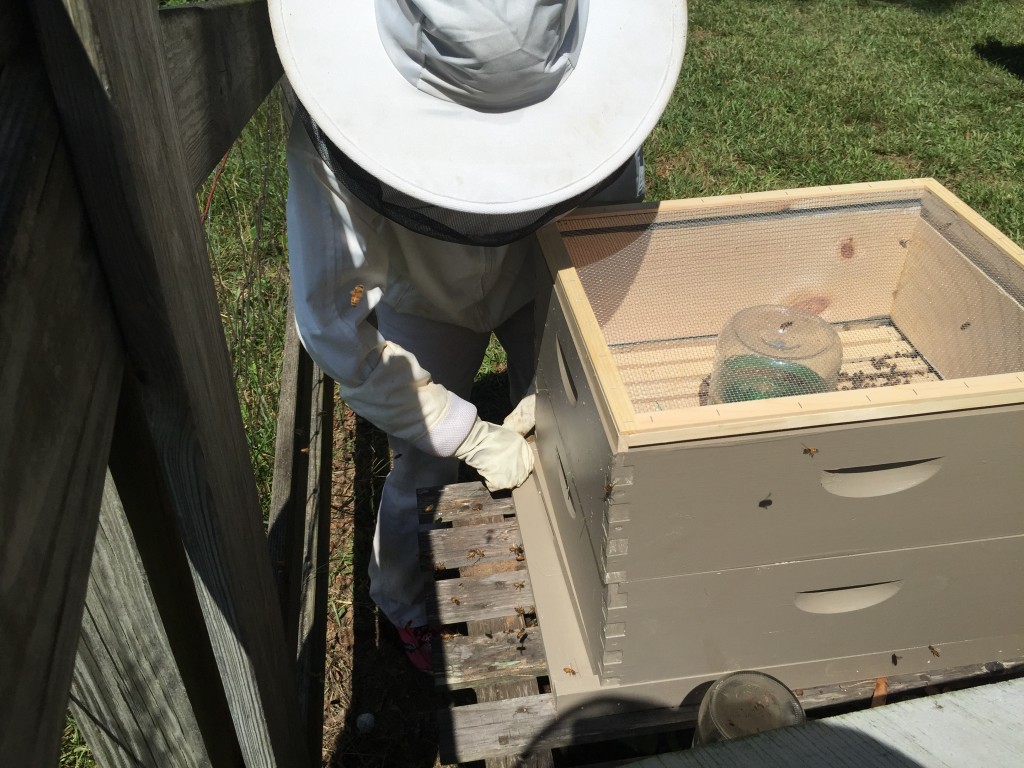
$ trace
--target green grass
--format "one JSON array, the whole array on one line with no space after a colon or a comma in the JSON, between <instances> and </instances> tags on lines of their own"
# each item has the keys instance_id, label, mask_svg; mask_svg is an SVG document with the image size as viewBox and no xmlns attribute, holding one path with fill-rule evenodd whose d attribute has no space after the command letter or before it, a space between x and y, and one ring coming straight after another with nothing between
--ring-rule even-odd
<instances>
[{"instance_id":1,"label":"green grass","mask_svg":"<svg viewBox=\"0 0 1024 768\"><path fill-rule=\"evenodd\" d=\"M1018 243L1024 244L1024 80L977 52L976 47L1024 46L1024 0L691 0L688 50L674 98L647 143L648 199L669 199L922 176L934 176ZM213 195L205 230L260 498L268 504L272 472L279 371L288 287L284 210L287 181L283 157L284 122L277 94L267 101L232 149ZM94 764L73 722L68 721L60 767L89 768ZM486 391L505 359L493 341L478 382ZM330 568L348 572L352 567L351 553L335 552ZM213 184L212 177L196 197L201 211ZM348 606L335 600L330 607L339 618ZM1016 47L1017 66L1024 53Z\"/></svg>"},{"instance_id":2,"label":"green grass","mask_svg":"<svg viewBox=\"0 0 1024 768\"><path fill-rule=\"evenodd\" d=\"M262 105L229 152L221 174L214 173L197 195L201 208L211 201L204 225L209 246L211 264L227 342L231 355L236 385L258 491L266 514L269 504L273 468L280 367L288 299L288 279L285 219L287 180L284 145L287 127L280 91L275 89Z\"/></svg>"},{"instance_id":3,"label":"green grass","mask_svg":"<svg viewBox=\"0 0 1024 768\"><path fill-rule=\"evenodd\" d=\"M667 199L923 176L934 176L1019 244L1024 236L1024 82L1005 68L982 58L974 48L995 41L1018 46L1024 43L1024 2L1017 0L914 1L910 0L691 0L687 55L673 101L647 143L650 199Z\"/></svg>"}]
</instances>

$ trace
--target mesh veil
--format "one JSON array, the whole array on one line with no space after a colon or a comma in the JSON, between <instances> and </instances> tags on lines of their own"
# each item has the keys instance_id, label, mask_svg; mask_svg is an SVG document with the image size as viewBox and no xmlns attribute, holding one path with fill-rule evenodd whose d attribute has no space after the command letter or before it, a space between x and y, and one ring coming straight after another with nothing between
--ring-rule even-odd
<instances>
[{"instance_id":1,"label":"mesh veil","mask_svg":"<svg viewBox=\"0 0 1024 768\"><path fill-rule=\"evenodd\" d=\"M403 193L384 183L361 168L331 142L304 108L298 104L298 115L318 154L344 186L363 203L400 226L434 239L461 244L491 247L500 246L522 239L571 210L598 197L605 203L618 202L637 202L642 199L642 155L640 151L607 179L589 190L553 206L519 213L497 215L462 212L431 205ZM604 199L603 191L630 189L626 198ZM636 179L635 183L623 185L624 177Z\"/></svg>"}]
</instances>

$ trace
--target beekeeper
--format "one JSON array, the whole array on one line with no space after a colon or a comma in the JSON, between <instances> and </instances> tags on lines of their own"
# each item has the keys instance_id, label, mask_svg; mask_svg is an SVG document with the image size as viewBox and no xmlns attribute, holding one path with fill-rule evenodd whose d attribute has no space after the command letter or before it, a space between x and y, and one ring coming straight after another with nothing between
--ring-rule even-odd
<instances>
[{"instance_id":1,"label":"beekeeper","mask_svg":"<svg viewBox=\"0 0 1024 768\"><path fill-rule=\"evenodd\" d=\"M292 288L299 336L311 356L337 383L348 406L388 434L394 462L383 489L370 564L371 595L383 614L395 625L414 665L430 669L429 636L418 557L416 489L455 482L459 459L477 470L490 490L515 488L529 476L534 458L524 436L533 426L533 396L527 393L534 367L533 303L540 255L535 230L614 185L633 197L643 188L639 149L669 100L682 62L686 21L685 0L270 0L272 29L285 72L302 106L288 145L289 191L287 211ZM468 396L492 330L505 348L515 411L502 425L481 421Z\"/></svg>"}]
</instances>

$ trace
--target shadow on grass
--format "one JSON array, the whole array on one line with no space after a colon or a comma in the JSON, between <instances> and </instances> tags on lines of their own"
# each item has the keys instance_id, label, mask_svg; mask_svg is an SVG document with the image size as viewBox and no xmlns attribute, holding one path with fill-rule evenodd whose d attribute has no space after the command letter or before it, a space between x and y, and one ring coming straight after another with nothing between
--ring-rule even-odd
<instances>
[{"instance_id":1,"label":"shadow on grass","mask_svg":"<svg viewBox=\"0 0 1024 768\"><path fill-rule=\"evenodd\" d=\"M1000 66L1019 79L1024 80L1024 44L1007 44L989 37L984 43L978 43L973 46L974 53L987 62Z\"/></svg>"},{"instance_id":2,"label":"shadow on grass","mask_svg":"<svg viewBox=\"0 0 1024 768\"><path fill-rule=\"evenodd\" d=\"M886 4L903 6L916 11L927 14L936 15L948 12L954 9L961 4L965 4L969 0L876 0L876 2L881 2Z\"/></svg>"}]
</instances>

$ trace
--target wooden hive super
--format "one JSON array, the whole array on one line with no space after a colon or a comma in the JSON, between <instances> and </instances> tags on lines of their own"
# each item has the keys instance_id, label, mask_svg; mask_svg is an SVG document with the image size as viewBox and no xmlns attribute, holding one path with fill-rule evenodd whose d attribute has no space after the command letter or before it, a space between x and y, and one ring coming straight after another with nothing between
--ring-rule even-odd
<instances>
[{"instance_id":1,"label":"wooden hive super","mask_svg":"<svg viewBox=\"0 0 1024 768\"><path fill-rule=\"evenodd\" d=\"M538 372L538 485L557 559L561 587L572 610L545 609L545 595L537 596L546 638L569 638L547 649L551 668L579 672L552 680L560 705L603 692L677 705L700 683L736 669L765 669L795 688L1020 656L1024 638L1024 253L934 180L927 179L791 191L586 211L549 226L540 236L554 278ZM719 405L703 405L718 331L736 311L757 304L782 304L811 310L837 327L845 349L839 392ZM530 569L537 585L541 566L531 548Z\"/></svg>"}]
</instances>

